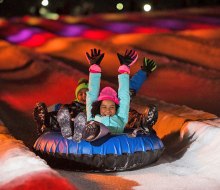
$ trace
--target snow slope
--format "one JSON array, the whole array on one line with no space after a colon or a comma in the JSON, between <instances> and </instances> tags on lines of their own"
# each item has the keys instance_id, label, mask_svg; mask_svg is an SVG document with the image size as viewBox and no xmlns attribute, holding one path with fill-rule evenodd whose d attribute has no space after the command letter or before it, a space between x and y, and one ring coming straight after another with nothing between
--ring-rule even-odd
<instances>
[{"instance_id":1,"label":"snow slope","mask_svg":"<svg viewBox=\"0 0 220 190\"><path fill-rule=\"evenodd\" d=\"M0 150L0 188L1 190L6 189L4 190L17 189L47 189L51 188L60 189L67 189L71 190L75 189L73 185L68 182L67 180L62 177L54 170L49 167L46 162L38 157L25 146L21 141L17 140L10 135L5 127L0 120L0 145L1 143Z\"/></svg>"},{"instance_id":2,"label":"snow slope","mask_svg":"<svg viewBox=\"0 0 220 190\"><path fill-rule=\"evenodd\" d=\"M108 14L79 18L64 16L55 21L29 16L11 19L0 19L0 110L0 117L2 121L0 125L0 189L76 189L135 189L212 189L216 190L220 188L219 179L220 152L219 148L220 106L220 37L220 7L215 8L193 9L145 14L126 14L122 15ZM88 76L88 66L84 53L94 47L99 48L106 53L102 63L103 73L103 86L108 84L116 88L117 82L116 72L119 65L116 54L128 48L135 48L139 54L139 58L136 64L131 68L132 75L140 68L144 56L154 59L158 65L157 69L144 84L131 106L143 113L149 103L157 103L159 110L159 119L154 127L158 135L163 141L166 147L164 154L156 163L140 170L126 172L102 174L57 170L51 168L31 151L33 144L37 138L35 126L32 116L33 108L36 102L42 101L50 105L58 102L69 103L74 99L74 89L79 78Z\"/></svg>"}]
</instances>

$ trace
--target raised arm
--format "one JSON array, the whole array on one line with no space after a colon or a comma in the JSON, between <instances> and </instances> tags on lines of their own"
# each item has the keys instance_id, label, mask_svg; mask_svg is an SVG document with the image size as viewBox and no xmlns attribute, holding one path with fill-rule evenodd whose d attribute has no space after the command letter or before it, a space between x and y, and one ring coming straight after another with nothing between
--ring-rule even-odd
<instances>
[{"instance_id":1,"label":"raised arm","mask_svg":"<svg viewBox=\"0 0 220 190\"><path fill-rule=\"evenodd\" d=\"M99 94L100 88L101 73L101 69L100 64L104 56L104 53L101 53L101 51L96 49L91 49L91 53L90 55L87 51L86 53L86 57L90 65L89 70L90 71L89 76L89 91L87 91L86 104L87 121L91 120L92 118L91 110L92 108L92 103L97 100Z\"/></svg>"},{"instance_id":2,"label":"raised arm","mask_svg":"<svg viewBox=\"0 0 220 190\"><path fill-rule=\"evenodd\" d=\"M129 78L130 70L130 66L134 64L136 61L138 57L138 55L136 51L132 50L126 50L125 54L123 55L119 54L119 53L117 54L120 62L120 66L118 70L120 74L119 73L118 79L119 77L119 83L118 96L120 100L119 108L117 113L119 117L123 120L125 126L128 121L128 119L130 104L129 85Z\"/></svg>"},{"instance_id":3,"label":"raised arm","mask_svg":"<svg viewBox=\"0 0 220 190\"><path fill-rule=\"evenodd\" d=\"M157 68L157 66L156 62L151 59L147 59L145 56L143 60L143 65L142 65L140 70L136 73L135 74L130 80L130 94L131 98L133 98L139 90L147 78L150 74L151 73Z\"/></svg>"}]
</instances>

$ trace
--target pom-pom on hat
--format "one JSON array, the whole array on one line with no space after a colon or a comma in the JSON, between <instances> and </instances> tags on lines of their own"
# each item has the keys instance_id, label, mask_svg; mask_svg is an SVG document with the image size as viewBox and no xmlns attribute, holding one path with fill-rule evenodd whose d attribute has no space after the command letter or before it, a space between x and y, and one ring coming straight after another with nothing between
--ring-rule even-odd
<instances>
[{"instance_id":1,"label":"pom-pom on hat","mask_svg":"<svg viewBox=\"0 0 220 190\"><path fill-rule=\"evenodd\" d=\"M77 100L77 96L80 90L83 89L88 89L88 80L84 78L80 78L82 79L79 79L78 84L75 91L75 96Z\"/></svg>"},{"instance_id":2,"label":"pom-pom on hat","mask_svg":"<svg viewBox=\"0 0 220 190\"><path fill-rule=\"evenodd\" d=\"M117 96L117 92L113 89L110 87L106 87L102 89L98 98L98 101L103 100L112 100L114 103L119 104L119 100Z\"/></svg>"}]
</instances>

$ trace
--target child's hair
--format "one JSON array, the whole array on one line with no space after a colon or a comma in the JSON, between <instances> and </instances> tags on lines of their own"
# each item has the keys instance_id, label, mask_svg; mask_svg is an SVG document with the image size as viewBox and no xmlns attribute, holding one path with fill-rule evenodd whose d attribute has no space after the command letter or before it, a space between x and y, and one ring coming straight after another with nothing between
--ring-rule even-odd
<instances>
[{"instance_id":1,"label":"child's hair","mask_svg":"<svg viewBox=\"0 0 220 190\"><path fill-rule=\"evenodd\" d=\"M92 103L92 107L91 111L92 117L95 117L95 115L100 114L100 107L103 100L99 100L101 101L96 101ZM115 103L116 113L119 107L119 105Z\"/></svg>"}]
</instances>

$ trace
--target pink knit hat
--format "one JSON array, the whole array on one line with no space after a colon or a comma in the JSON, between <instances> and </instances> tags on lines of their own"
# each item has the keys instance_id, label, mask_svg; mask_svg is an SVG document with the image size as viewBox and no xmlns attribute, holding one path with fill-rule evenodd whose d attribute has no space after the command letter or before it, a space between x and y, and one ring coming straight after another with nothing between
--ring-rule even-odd
<instances>
[{"instance_id":1,"label":"pink knit hat","mask_svg":"<svg viewBox=\"0 0 220 190\"><path fill-rule=\"evenodd\" d=\"M119 104L119 100L117 96L117 92L113 89L110 87L106 87L102 89L98 98L98 101L103 100L112 100L114 103Z\"/></svg>"}]
</instances>

